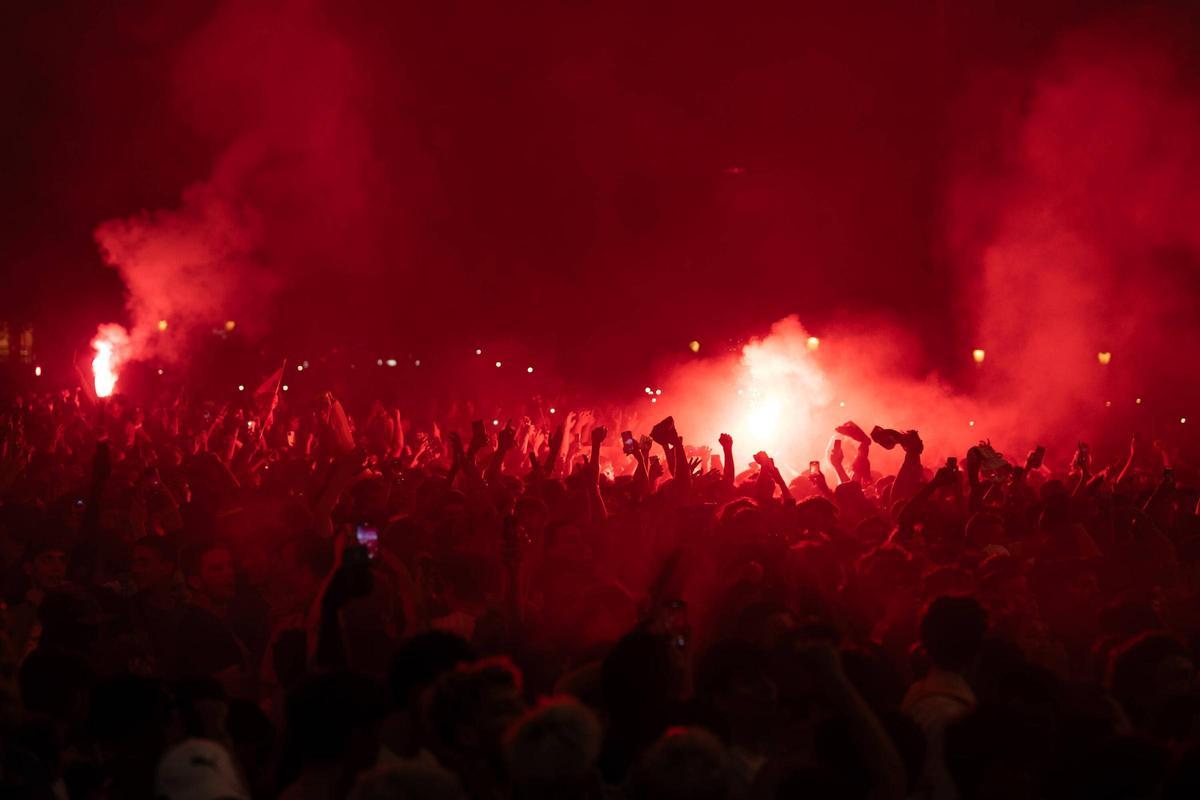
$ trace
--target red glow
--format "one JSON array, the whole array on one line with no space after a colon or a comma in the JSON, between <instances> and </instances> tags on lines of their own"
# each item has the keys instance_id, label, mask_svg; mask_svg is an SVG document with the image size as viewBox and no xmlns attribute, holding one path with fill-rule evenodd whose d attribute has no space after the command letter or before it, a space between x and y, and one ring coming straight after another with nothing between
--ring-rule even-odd
<instances>
[{"instance_id":1,"label":"red glow","mask_svg":"<svg viewBox=\"0 0 1200 800\"><path fill-rule=\"evenodd\" d=\"M101 325L91 344L96 354L92 361L95 395L102 398L111 396L119 377L119 367L124 360L128 344L128 335L122 326L114 324Z\"/></svg>"}]
</instances>

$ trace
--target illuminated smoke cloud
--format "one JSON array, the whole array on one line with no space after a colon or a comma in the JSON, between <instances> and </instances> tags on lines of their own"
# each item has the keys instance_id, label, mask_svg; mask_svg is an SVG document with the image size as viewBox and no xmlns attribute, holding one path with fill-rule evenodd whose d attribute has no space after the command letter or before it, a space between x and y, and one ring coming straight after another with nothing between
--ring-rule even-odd
<instances>
[{"instance_id":1,"label":"illuminated smoke cloud","mask_svg":"<svg viewBox=\"0 0 1200 800\"><path fill-rule=\"evenodd\" d=\"M120 272L128 290L133 356L173 356L188 332L222 326L230 318L251 335L268 328L280 291L329 272L329 280L362 271L373 259L371 200L376 190L371 135L361 107L366 85L350 48L335 33L315 2L280 3L265 1L224 4L176 57L173 76L175 102L181 114L219 150L210 175L185 189L176 208L143 211L101 224L94 233L106 261ZM158 336L158 320L169 320L171 336Z\"/></svg>"},{"instance_id":2,"label":"illuminated smoke cloud","mask_svg":"<svg viewBox=\"0 0 1200 800\"><path fill-rule=\"evenodd\" d=\"M1200 324L1194 310L1200 279L1200 93L1171 55L1170 39L1160 33L1138 35L1125 26L1108 26L1069 36L1033 83L1025 114L1001 130L1006 143L1004 164L973 164L952 188L953 243L968 277L964 304L977 322L979 344L988 350L985 388L1046 426L1087 418L1110 396L1126 402L1149 386L1169 386L1174 394L1188 389L1178 381L1200 346Z\"/></svg>"}]
</instances>

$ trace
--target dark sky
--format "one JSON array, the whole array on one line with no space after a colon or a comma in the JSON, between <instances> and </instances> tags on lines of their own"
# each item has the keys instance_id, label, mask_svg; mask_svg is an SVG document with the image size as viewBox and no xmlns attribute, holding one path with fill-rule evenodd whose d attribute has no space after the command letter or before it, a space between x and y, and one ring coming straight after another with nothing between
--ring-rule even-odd
<instances>
[{"instance_id":1,"label":"dark sky","mask_svg":"<svg viewBox=\"0 0 1200 800\"><path fill-rule=\"evenodd\" d=\"M349 50L368 79L358 105L372 136L376 176L387 191L373 197L374 266L339 280L337 266L285 273L283 289L265 306L274 339L326 337L394 342L506 337L557 358L561 371L585 373L578 356L608 367L677 350L693 337L713 341L761 332L773 320L795 312L814 330L862 310L888 316L916 329L936 362L959 344L958 281L944 254L944 188L952 153L963 156L961 95L981 73L1032 70L1061 32L1127 3L1029 1L849 3L395 3L354 0L318 9L320 24ZM215 161L239 135L240 117L214 112L241 64L231 64L206 96L205 59L179 64L222 4L189 0L113 3L12 1L1 11L4 115L0 195L0 318L31 318L43 338L67 347L86 339L100 321L122 318L122 283L97 253L92 230L106 220L179 204L183 187L209 177ZM968 143L987 158L987 136Z\"/></svg>"}]
</instances>

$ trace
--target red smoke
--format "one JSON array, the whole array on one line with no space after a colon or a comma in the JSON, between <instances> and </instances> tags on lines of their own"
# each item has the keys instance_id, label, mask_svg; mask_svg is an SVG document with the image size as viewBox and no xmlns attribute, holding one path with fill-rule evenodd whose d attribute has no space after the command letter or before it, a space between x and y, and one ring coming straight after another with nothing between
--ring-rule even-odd
<instances>
[{"instance_id":1,"label":"red smoke","mask_svg":"<svg viewBox=\"0 0 1200 800\"><path fill-rule=\"evenodd\" d=\"M967 279L964 306L977 321L977 343L988 351L986 389L1046 427L1096 412L1106 399L1121 407L1157 388L1156 406L1164 416L1180 416L1168 403L1183 402L1193 383L1183 365L1194 361L1200 341L1200 325L1194 311L1200 285L1200 96L1180 63L1173 59L1169 38L1124 26L1108 26L1069 37L1030 84L1023 117L1005 128L1002 163L970 163L952 187L953 245ZM1112 353L1108 367L1097 358L1100 352ZM1004 104L993 92L990 103Z\"/></svg>"},{"instance_id":2,"label":"red smoke","mask_svg":"<svg viewBox=\"0 0 1200 800\"><path fill-rule=\"evenodd\" d=\"M127 288L135 355L168 355L189 330L217 327L232 318L244 333L262 332L270 326L280 291L320 276L336 291L345 273L361 272L378 254L373 251L374 199L378 196L371 133L363 114L366 86L353 51L340 39L315 2L264 2L226 3L191 40L174 64L175 102L181 114L220 150L210 174L184 190L178 205L105 222L94 232L107 262L119 270ZM161 318L170 321L171 336L159 336L156 325Z\"/></svg>"}]
</instances>

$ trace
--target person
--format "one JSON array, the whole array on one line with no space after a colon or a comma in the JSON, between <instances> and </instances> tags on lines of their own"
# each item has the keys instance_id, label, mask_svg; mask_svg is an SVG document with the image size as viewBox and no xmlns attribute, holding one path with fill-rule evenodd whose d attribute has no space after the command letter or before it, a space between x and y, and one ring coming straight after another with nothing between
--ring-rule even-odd
<instances>
[{"instance_id":1,"label":"person","mask_svg":"<svg viewBox=\"0 0 1200 800\"><path fill-rule=\"evenodd\" d=\"M601 724L595 714L577 701L566 698L550 698L527 713L510 727L505 740L506 763L512 786L511 800L600 800L603 794L603 786L597 766L602 742Z\"/></svg>"},{"instance_id":2,"label":"person","mask_svg":"<svg viewBox=\"0 0 1200 800\"><path fill-rule=\"evenodd\" d=\"M922 729L928 742L928 754L925 771L926 780L934 797L953 797L955 791L944 762L944 739L948 727L974 710L977 700L968 678L987 632L987 613L974 598L942 596L933 600L920 623L920 642L930 665L927 674L909 687L901 707Z\"/></svg>"},{"instance_id":3,"label":"person","mask_svg":"<svg viewBox=\"0 0 1200 800\"><path fill-rule=\"evenodd\" d=\"M35 647L40 632L37 626L38 611L47 594L65 587L69 549L67 545L56 537L47 536L35 539L27 549L23 562L23 571L29 585L18 601L9 604L6 615L7 633L10 645L19 654L24 654Z\"/></svg>"},{"instance_id":4,"label":"person","mask_svg":"<svg viewBox=\"0 0 1200 800\"><path fill-rule=\"evenodd\" d=\"M104 403L38 392L0 405L0 553L7 605L3 631L27 640L25 652L0 651L13 696L0 706L1 793L17 774L69 796L199 796L488 798L581 797L955 797L1186 793L1200 722L1195 666L1200 627L1200 472L1171 444L1169 476L1157 451L1119 452L1123 469L1096 472L1053 442L1041 458L1010 463L989 442L945 441L942 433L844 424L857 453L828 452L836 486L818 471L787 482L792 453L759 451L749 474L737 475L734 437L719 436L720 468L707 471L709 449L671 418L658 424L621 406L550 410L543 400L460 396L402 416L363 370L350 370L341 398L281 392L272 412L198 388L170 398L134 390ZM958 454L967 462L927 471L921 460Z\"/></svg>"}]
</instances>

